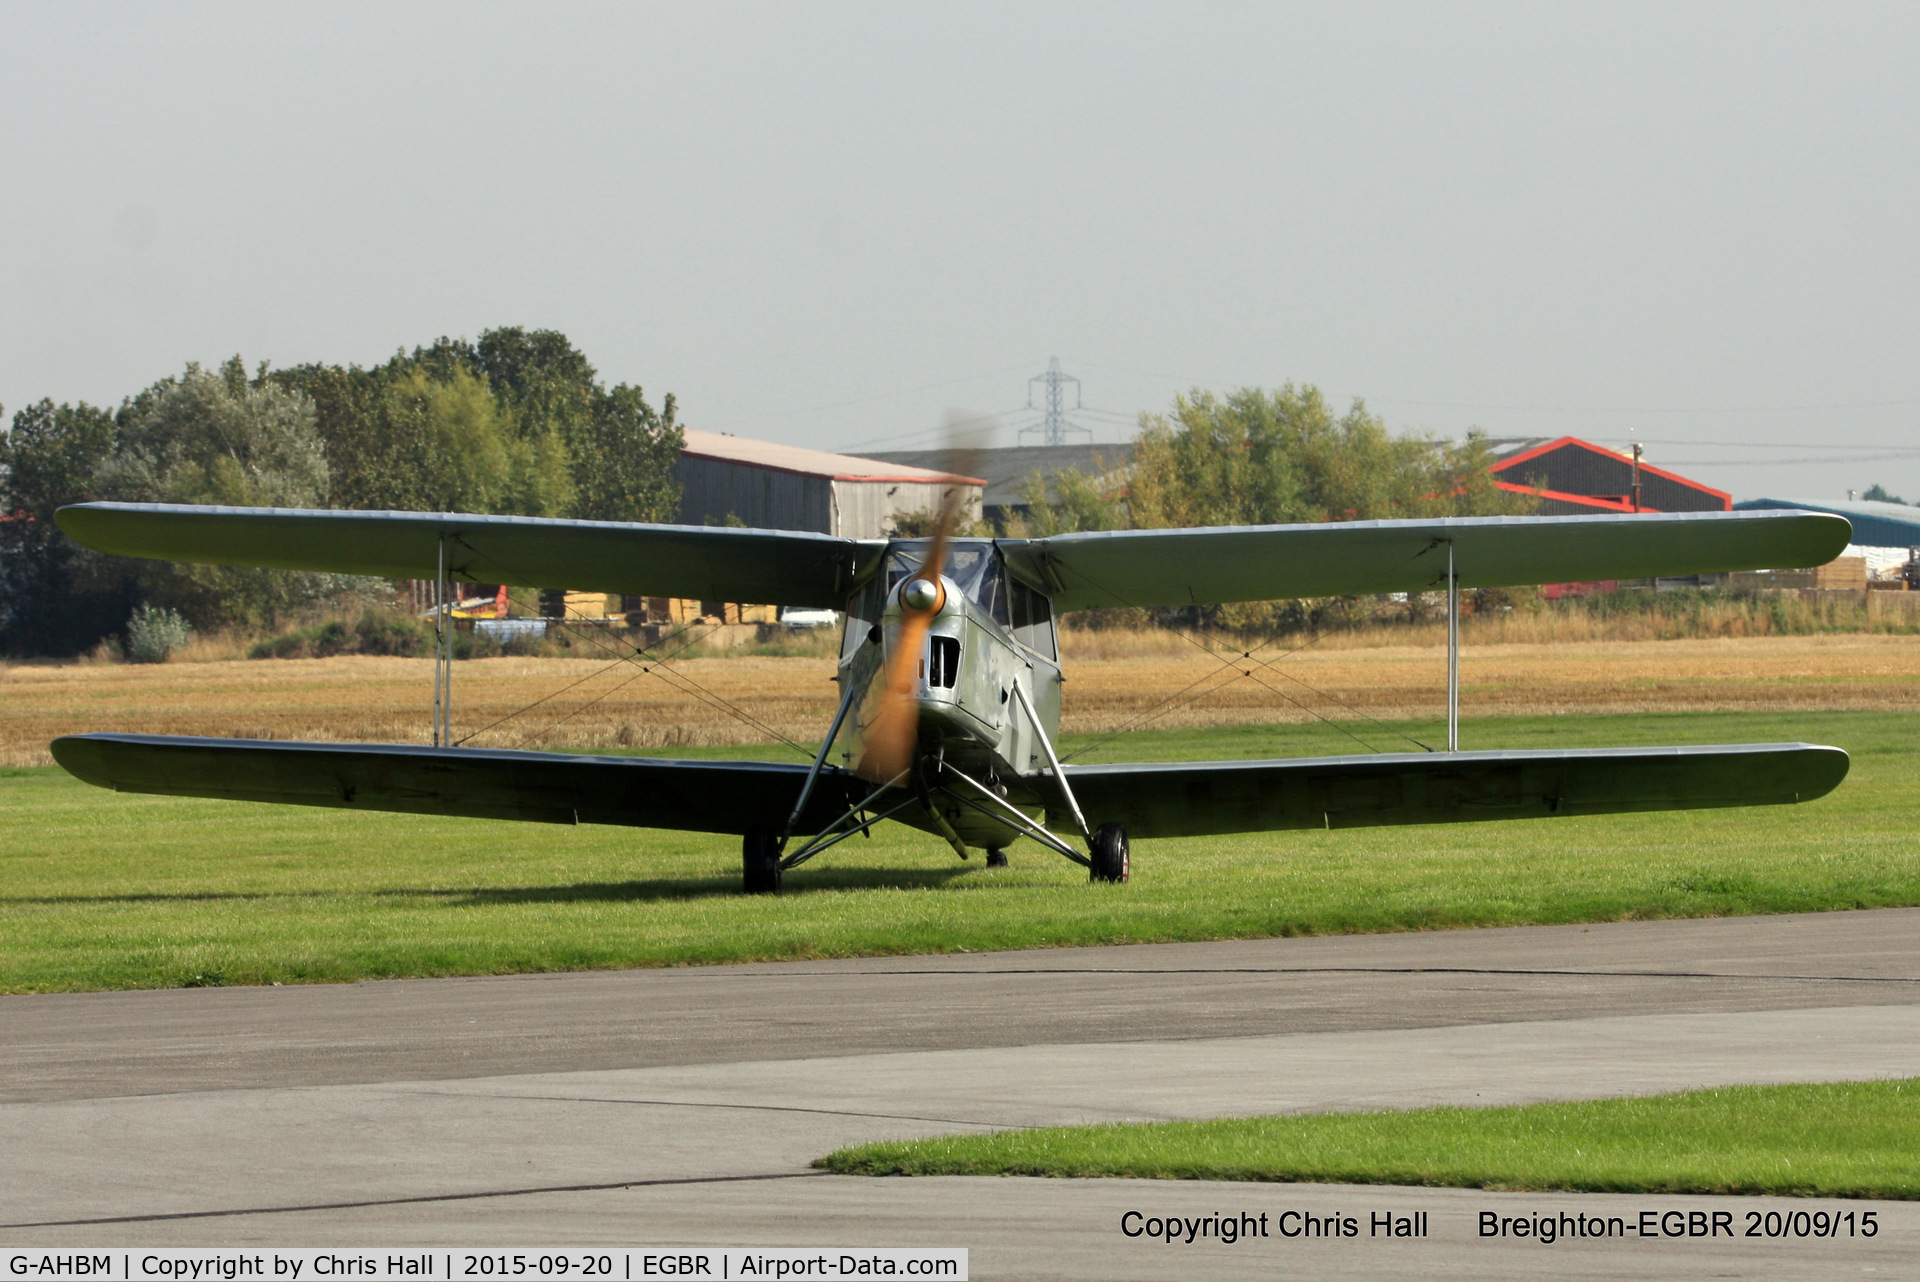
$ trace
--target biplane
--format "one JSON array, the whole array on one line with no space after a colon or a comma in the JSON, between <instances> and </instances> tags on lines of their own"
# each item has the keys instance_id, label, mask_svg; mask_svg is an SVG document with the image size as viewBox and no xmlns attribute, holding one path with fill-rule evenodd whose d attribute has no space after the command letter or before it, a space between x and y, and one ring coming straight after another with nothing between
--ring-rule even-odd
<instances>
[{"instance_id":1,"label":"biplane","mask_svg":"<svg viewBox=\"0 0 1920 1282\"><path fill-rule=\"evenodd\" d=\"M90 503L62 508L57 522L78 543L105 553L175 561L766 603L844 611L837 708L810 764L659 759L452 747L436 710L435 745L301 742L87 733L54 741L54 759L82 780L116 790L448 816L692 830L740 836L745 890L778 891L784 873L886 820L911 825L997 865L1021 837L1087 868L1091 881L1126 882L1132 839L1361 826L1461 822L1793 803L1828 794L1849 770L1844 750L1800 742L1554 751L1460 751L1458 740L1458 593L1463 589L1824 564L1849 542L1846 519L1803 511L1472 518L1073 533L1027 539L950 538L950 511L927 539L856 540L804 532L426 513ZM1448 737L1445 751L1217 762L1065 764L1059 749L1062 671L1056 619L1063 611L1444 590L1448 603Z\"/></svg>"}]
</instances>

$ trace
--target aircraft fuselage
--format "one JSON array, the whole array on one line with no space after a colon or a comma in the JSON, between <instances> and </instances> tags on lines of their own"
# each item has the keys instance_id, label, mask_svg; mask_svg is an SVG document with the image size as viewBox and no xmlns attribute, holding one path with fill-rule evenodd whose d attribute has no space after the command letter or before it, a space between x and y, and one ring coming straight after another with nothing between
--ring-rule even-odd
<instances>
[{"instance_id":1,"label":"aircraft fuselage","mask_svg":"<svg viewBox=\"0 0 1920 1282\"><path fill-rule=\"evenodd\" d=\"M912 691L917 717L916 779L903 786L924 786L926 775L942 762L991 787L1008 802L1035 819L1059 805L1042 737L1052 740L1059 725L1061 673L1050 604L1042 592L1011 577L997 546L988 540L960 540L951 546L943 579L944 600L920 637ZM888 668L899 648L906 613L901 592L918 574L926 548L919 542L902 542L890 547L880 569L849 601L838 676L842 691L855 691L837 754L843 765L857 767L880 700ZM938 802L941 815L968 846L1005 847L1021 834L974 806ZM938 832L936 818L912 818L908 812L901 820Z\"/></svg>"}]
</instances>

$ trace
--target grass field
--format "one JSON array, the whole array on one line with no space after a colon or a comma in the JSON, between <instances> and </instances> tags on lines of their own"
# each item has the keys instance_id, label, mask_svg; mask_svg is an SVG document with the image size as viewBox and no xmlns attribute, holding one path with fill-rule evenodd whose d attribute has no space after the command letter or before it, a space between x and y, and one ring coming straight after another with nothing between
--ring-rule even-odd
<instances>
[{"instance_id":1,"label":"grass field","mask_svg":"<svg viewBox=\"0 0 1920 1282\"><path fill-rule=\"evenodd\" d=\"M1856 1083L1731 1087L1651 1097L1490 1108L1441 1107L1416 1110L1221 1119L1211 1121L1037 1129L872 1144L831 1153L814 1164L840 1173L875 1175L1008 1175L1356 1183L1625 1193L1730 1194L1920 1199L1920 1079Z\"/></svg>"},{"instance_id":2,"label":"grass field","mask_svg":"<svg viewBox=\"0 0 1920 1282\"><path fill-rule=\"evenodd\" d=\"M457 821L106 793L46 767L0 770L8 839L0 854L0 990L23 991L336 980L817 957L1837 909L1920 904L1920 790L1910 717L1896 712L1469 718L1462 734L1467 747L1561 747L1802 739L1838 744L1853 753L1853 774L1832 797L1798 807L1138 842L1131 885L1089 886L1081 869L1022 842L1005 871L957 861L937 840L899 827L843 846L791 875L778 899L740 897L738 847L732 839L657 831ZM1320 724L1147 731L1113 744L1103 759L1219 759L1353 750L1351 739ZM767 750L746 746L688 753L752 758Z\"/></svg>"}]
</instances>

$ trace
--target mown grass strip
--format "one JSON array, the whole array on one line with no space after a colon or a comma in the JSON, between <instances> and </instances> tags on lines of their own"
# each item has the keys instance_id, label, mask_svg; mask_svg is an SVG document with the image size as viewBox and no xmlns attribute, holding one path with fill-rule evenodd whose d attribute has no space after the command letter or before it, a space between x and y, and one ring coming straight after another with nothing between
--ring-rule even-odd
<instances>
[{"instance_id":1,"label":"mown grass strip","mask_svg":"<svg viewBox=\"0 0 1920 1282\"><path fill-rule=\"evenodd\" d=\"M1234 1118L1209 1121L1035 1129L872 1144L836 1151L813 1165L842 1174L1091 1177L1413 1185L1517 1191L1772 1195L1899 1199L1920 1199L1920 1078L1848 1083L1729 1087L1650 1097L1486 1108L1440 1107L1420 1110Z\"/></svg>"},{"instance_id":2,"label":"mown grass strip","mask_svg":"<svg viewBox=\"0 0 1920 1282\"><path fill-rule=\"evenodd\" d=\"M662 831L455 820L113 793L86 786L53 767L0 771L0 807L9 821L0 852L0 992L307 982L1085 945L1813 911L1920 904L1920 863L1912 855L1920 798L1910 716L1897 713L1831 713L1495 718L1467 723L1472 746L1534 748L1802 739L1835 743L1853 753L1853 774L1832 796L1801 806L1136 842L1129 886L1089 886L1084 871L1023 841L1005 870L957 860L938 839L897 826L842 845L792 874L779 897L742 897L738 839ZM1334 735L1323 728L1271 726L1141 733L1113 746L1113 757L1170 760L1243 758L1329 751ZM726 747L698 755L752 757L768 750Z\"/></svg>"}]
</instances>

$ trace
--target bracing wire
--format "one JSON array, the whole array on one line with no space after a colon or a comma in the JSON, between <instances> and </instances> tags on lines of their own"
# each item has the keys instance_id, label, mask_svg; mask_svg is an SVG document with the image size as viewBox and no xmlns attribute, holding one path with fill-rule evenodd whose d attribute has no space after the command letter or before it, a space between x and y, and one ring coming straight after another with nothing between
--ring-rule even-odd
<instances>
[{"instance_id":1,"label":"bracing wire","mask_svg":"<svg viewBox=\"0 0 1920 1282\"><path fill-rule=\"evenodd\" d=\"M472 739L489 732L510 720L524 714L613 669L630 660L629 656L619 654L614 661L529 703L462 737L456 742L456 746L464 744ZM697 642L697 638L681 647L682 651ZM687 625L679 631L685 631L699 625ZM678 637L681 632L674 632L669 637Z\"/></svg>"},{"instance_id":2,"label":"bracing wire","mask_svg":"<svg viewBox=\"0 0 1920 1282\"><path fill-rule=\"evenodd\" d=\"M1433 751L1432 747L1274 665L1320 642L1328 633L1316 632L1309 640L1269 658L1254 660L1254 655L1279 640L1275 634L1237 656L1226 655L1177 628L1173 633L1218 661L1219 666L1145 712L1135 716L1099 738L1063 756L1062 761L1079 757L1143 726L1220 691L1242 676L1250 679L1355 740L1370 751L1381 751L1339 723L1257 677L1255 669L1269 670L1341 708L1426 751ZM1182 701L1182 696L1231 667L1236 676ZM1138 608L1115 590L1082 571L1076 571L1088 582L1131 608ZM1382 608L1378 603L1360 615L1355 621L1364 621ZM1240 660L1252 661L1253 668L1240 669Z\"/></svg>"},{"instance_id":3,"label":"bracing wire","mask_svg":"<svg viewBox=\"0 0 1920 1282\"><path fill-rule=\"evenodd\" d=\"M652 657L649 662L642 662L642 657L649 654L648 648L636 647L634 655L620 655L618 662L631 662L640 665L641 672L593 699L582 704L526 739L523 744L544 735L577 713L595 705L643 675L654 675L708 706L733 716L805 756L811 757L811 751L679 670L666 668L671 657ZM613 651L590 632L575 625L575 634L608 651ZM697 643L696 639L680 647L675 655Z\"/></svg>"},{"instance_id":4,"label":"bracing wire","mask_svg":"<svg viewBox=\"0 0 1920 1282\"><path fill-rule=\"evenodd\" d=\"M677 690L768 735L805 756L812 756L809 750L683 672L666 667L675 658L703 638L692 636L669 654L661 655L652 652L702 625L689 623L664 636L651 647L634 646L629 654L608 644L575 622L573 632L605 652L615 655L614 661L458 740L461 745L627 662L639 665L642 675L655 675ZM597 704L635 680L636 676L589 700L525 738L515 747L521 747L547 734L579 712ZM503 569L499 560L466 545L475 555ZM567 619L558 620L567 627Z\"/></svg>"}]
</instances>

